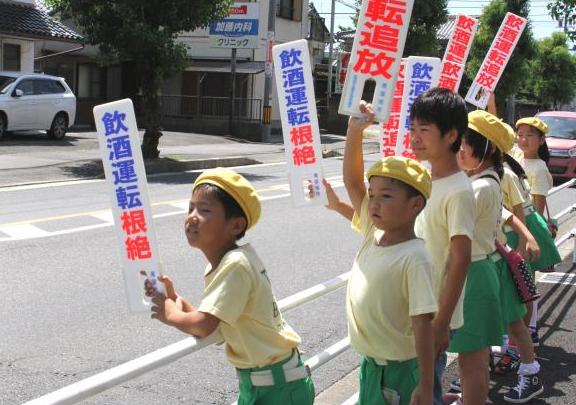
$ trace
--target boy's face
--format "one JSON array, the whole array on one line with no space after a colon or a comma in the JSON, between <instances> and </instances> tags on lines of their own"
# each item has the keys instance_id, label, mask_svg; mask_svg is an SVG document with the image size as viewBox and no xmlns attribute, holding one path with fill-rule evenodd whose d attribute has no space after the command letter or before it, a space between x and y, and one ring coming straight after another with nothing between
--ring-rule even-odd
<instances>
[{"instance_id":1,"label":"boy's face","mask_svg":"<svg viewBox=\"0 0 576 405\"><path fill-rule=\"evenodd\" d=\"M453 154L450 150L452 144L455 140L457 135L455 130L451 131L443 137L441 131L435 123L431 123L419 120L416 118L410 122L410 138L411 146L417 159L421 161L427 160L432 162L435 160L444 158L447 153Z\"/></svg>"},{"instance_id":2,"label":"boy's face","mask_svg":"<svg viewBox=\"0 0 576 405\"><path fill-rule=\"evenodd\" d=\"M525 124L520 124L517 131L518 139L518 146L524 153L533 154L537 154L540 146L544 141L544 137L540 135L539 131L533 127L529 125Z\"/></svg>"},{"instance_id":3,"label":"boy's face","mask_svg":"<svg viewBox=\"0 0 576 405\"><path fill-rule=\"evenodd\" d=\"M193 191L189 206L188 214L185 220L185 233L190 246L203 250L210 250L235 240L236 224L235 218L226 218L224 205L213 195L208 191L202 188L198 188Z\"/></svg>"},{"instance_id":4,"label":"boy's face","mask_svg":"<svg viewBox=\"0 0 576 405\"><path fill-rule=\"evenodd\" d=\"M406 190L395 180L389 178L378 176L372 176L369 181L368 195L369 199L368 206L368 213L372 221L377 228L382 230L389 231L404 227L408 224L412 224L424 205L421 197L409 197Z\"/></svg>"}]
</instances>

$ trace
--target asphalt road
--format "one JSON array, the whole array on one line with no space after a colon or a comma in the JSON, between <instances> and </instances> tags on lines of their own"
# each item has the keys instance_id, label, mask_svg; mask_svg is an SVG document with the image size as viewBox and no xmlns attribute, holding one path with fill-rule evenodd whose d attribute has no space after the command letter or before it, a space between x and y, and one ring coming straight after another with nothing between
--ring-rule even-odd
<instances>
[{"instance_id":1,"label":"asphalt road","mask_svg":"<svg viewBox=\"0 0 576 405\"><path fill-rule=\"evenodd\" d=\"M17 404L37 397L182 339L184 335L142 315L128 313L113 228L105 221L109 199L102 180L68 184L50 184L34 187L0 189L0 286L4 297L0 312L0 404ZM267 267L276 295L280 299L349 270L359 241L345 220L322 207L293 208L287 194L286 166L281 164L237 168L254 183L264 201L261 221L244 240L254 245ZM235 400L237 383L233 368L228 365L221 347L210 347L86 401L85 404L228 404ZM198 304L203 286L202 274L206 262L202 255L188 246L183 235L183 209L197 172L155 176L149 180L161 255L167 273L172 276L180 293ZM549 392L554 401L538 403L575 404L572 380L576 371L573 303L576 298L574 286L546 285L545 303L550 308L543 312L543 336L547 345L538 353L552 360L544 366L551 372L547 379L557 381L560 388ZM344 294L342 290L286 314L287 321L301 334L303 357L309 357L346 336ZM318 370L313 377L318 393L357 367L357 356L351 350ZM576 190L570 189L551 197L550 204L553 213L576 201ZM326 176L340 186L341 160L328 158L325 162ZM13 237L23 232L34 237L18 240Z\"/></svg>"}]
</instances>

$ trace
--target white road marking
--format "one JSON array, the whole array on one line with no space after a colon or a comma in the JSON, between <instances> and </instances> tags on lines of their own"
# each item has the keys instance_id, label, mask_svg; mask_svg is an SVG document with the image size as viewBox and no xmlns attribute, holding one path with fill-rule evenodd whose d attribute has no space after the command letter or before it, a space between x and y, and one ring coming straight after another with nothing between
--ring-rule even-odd
<instances>
[{"instance_id":1,"label":"white road marking","mask_svg":"<svg viewBox=\"0 0 576 405\"><path fill-rule=\"evenodd\" d=\"M112 210L102 210L104 211L93 212L89 214L89 215L105 222L112 223L113 223L113 215L111 211Z\"/></svg>"},{"instance_id":2,"label":"white road marking","mask_svg":"<svg viewBox=\"0 0 576 405\"><path fill-rule=\"evenodd\" d=\"M6 225L0 226L0 232L4 233L10 236L10 239L28 239L40 237L50 236L51 233L41 229L34 225L30 224L18 224L14 225Z\"/></svg>"}]
</instances>

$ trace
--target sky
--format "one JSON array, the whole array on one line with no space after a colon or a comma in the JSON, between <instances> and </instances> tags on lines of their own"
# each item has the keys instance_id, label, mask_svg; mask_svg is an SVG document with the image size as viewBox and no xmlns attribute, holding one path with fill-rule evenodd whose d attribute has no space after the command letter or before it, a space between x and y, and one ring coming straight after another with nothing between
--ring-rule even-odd
<instances>
[{"instance_id":1,"label":"sky","mask_svg":"<svg viewBox=\"0 0 576 405\"><path fill-rule=\"evenodd\" d=\"M562 30L558 26L557 22L552 20L546 7L550 0L530 0L530 17L532 26L533 34L536 39L540 39L551 35L552 32ZM448 0L448 10L449 14L459 14L480 15L484 6L490 3L490 0ZM354 14L354 10L342 4L336 2L335 13L335 32L338 32L338 25L347 26L353 26L350 17ZM330 13L332 0L311 0L322 17L324 17L327 28L330 29L330 21L331 17ZM354 0L343 0L350 4L354 4Z\"/></svg>"}]
</instances>

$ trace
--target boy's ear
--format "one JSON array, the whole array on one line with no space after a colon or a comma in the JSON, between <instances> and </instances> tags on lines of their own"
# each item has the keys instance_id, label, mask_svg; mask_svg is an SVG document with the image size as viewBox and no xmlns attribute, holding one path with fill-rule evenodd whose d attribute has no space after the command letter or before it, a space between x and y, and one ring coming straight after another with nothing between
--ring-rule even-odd
<instances>
[{"instance_id":1,"label":"boy's ear","mask_svg":"<svg viewBox=\"0 0 576 405\"><path fill-rule=\"evenodd\" d=\"M452 145L456 142L456 141L458 138L458 130L455 128L453 128L449 130L445 136L448 140L451 146Z\"/></svg>"},{"instance_id":2,"label":"boy's ear","mask_svg":"<svg viewBox=\"0 0 576 405\"><path fill-rule=\"evenodd\" d=\"M247 229L247 222L246 218L242 217L235 217L230 219L232 227L232 231L235 236L239 235L240 234Z\"/></svg>"},{"instance_id":3,"label":"boy's ear","mask_svg":"<svg viewBox=\"0 0 576 405\"><path fill-rule=\"evenodd\" d=\"M426 200L423 196L419 195L417 195L410 200L412 200L410 204L411 207L416 215L418 215L424 208L426 204Z\"/></svg>"}]
</instances>

